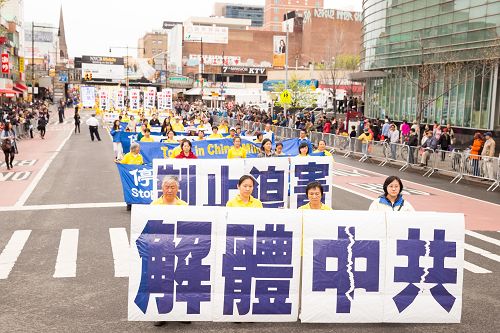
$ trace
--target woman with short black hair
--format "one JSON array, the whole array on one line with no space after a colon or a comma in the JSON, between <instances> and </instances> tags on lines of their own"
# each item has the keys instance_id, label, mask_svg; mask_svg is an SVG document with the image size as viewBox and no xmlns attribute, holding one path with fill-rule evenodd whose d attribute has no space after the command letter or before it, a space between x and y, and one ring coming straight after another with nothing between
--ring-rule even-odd
<instances>
[{"instance_id":1,"label":"woman with short black hair","mask_svg":"<svg viewBox=\"0 0 500 333\"><path fill-rule=\"evenodd\" d=\"M415 211L411 204L403 199L402 193L403 191L403 184L400 178L396 176L389 176L385 181L383 186L384 194L378 198L373 201L369 208L369 211Z\"/></svg>"}]
</instances>

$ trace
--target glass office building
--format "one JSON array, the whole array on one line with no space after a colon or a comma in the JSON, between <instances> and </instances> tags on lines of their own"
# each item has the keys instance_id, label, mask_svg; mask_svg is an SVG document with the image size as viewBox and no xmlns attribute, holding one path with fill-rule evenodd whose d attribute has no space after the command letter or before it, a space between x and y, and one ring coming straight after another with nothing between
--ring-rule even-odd
<instances>
[{"instance_id":1,"label":"glass office building","mask_svg":"<svg viewBox=\"0 0 500 333\"><path fill-rule=\"evenodd\" d=\"M249 19L252 21L251 26L258 27L262 27L264 19L264 7L260 6L239 5L235 4L225 4L225 11L224 16L228 18L232 18Z\"/></svg>"},{"instance_id":2,"label":"glass office building","mask_svg":"<svg viewBox=\"0 0 500 333\"><path fill-rule=\"evenodd\" d=\"M373 118L388 116L397 121L405 120L412 121L416 118L418 100L423 100L422 122L430 123L437 121L443 124L450 123L454 126L475 129L489 129L500 130L500 84L498 60L500 56L500 0L363 0L363 28L362 79L366 81L365 100L365 114ZM428 73L425 77L420 73Z\"/></svg>"}]
</instances>

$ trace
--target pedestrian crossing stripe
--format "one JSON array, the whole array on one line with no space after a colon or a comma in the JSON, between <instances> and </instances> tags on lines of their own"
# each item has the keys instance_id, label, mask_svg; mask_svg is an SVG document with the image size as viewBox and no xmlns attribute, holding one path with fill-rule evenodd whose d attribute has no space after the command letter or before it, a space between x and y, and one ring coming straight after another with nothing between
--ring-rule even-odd
<instances>
[{"instance_id":1,"label":"pedestrian crossing stripe","mask_svg":"<svg viewBox=\"0 0 500 333\"><path fill-rule=\"evenodd\" d=\"M77 265L79 236L79 229L62 229L60 239L53 277L56 278L73 278L77 276ZM109 228L109 232L113 261L115 277L128 277L129 273L129 262L130 244L127 232L125 228ZM20 255L32 234L32 230L15 230L0 254L0 280L7 279L14 267ZM470 244L464 243L464 250L483 256L488 259L496 262L500 262L500 255L495 254ZM493 272L468 261L464 261L464 269L472 273L479 274L488 274ZM486 242L497 245L499 241L494 238L486 236L476 232L466 231L467 234Z\"/></svg>"}]
</instances>

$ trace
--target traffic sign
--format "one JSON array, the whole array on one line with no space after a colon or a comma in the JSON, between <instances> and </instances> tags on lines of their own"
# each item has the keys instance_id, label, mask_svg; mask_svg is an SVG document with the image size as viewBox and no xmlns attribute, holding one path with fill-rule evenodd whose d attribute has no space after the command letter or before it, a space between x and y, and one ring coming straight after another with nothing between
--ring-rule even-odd
<instances>
[{"instance_id":1,"label":"traffic sign","mask_svg":"<svg viewBox=\"0 0 500 333\"><path fill-rule=\"evenodd\" d=\"M292 100L292 98L291 94L289 90L283 90L280 95L280 103L283 104L291 104Z\"/></svg>"}]
</instances>

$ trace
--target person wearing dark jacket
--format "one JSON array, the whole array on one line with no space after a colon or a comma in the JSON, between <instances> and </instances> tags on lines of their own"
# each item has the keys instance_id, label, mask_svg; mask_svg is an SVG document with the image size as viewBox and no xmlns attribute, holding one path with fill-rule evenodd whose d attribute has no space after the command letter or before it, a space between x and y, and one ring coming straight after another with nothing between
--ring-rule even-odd
<instances>
[{"instance_id":1,"label":"person wearing dark jacket","mask_svg":"<svg viewBox=\"0 0 500 333\"><path fill-rule=\"evenodd\" d=\"M423 143L421 147L425 149L425 150L422 155L421 160L420 166L426 166L431 153L431 150L434 151L438 148L438 140L431 130L430 130L426 132L427 140Z\"/></svg>"},{"instance_id":2,"label":"person wearing dark jacket","mask_svg":"<svg viewBox=\"0 0 500 333\"><path fill-rule=\"evenodd\" d=\"M451 137L449 133L448 132L447 128L444 128L441 135L439 139L439 145L441 146L441 150L443 150L441 153L441 161L444 161L446 156L446 151L448 151L451 145Z\"/></svg>"},{"instance_id":3,"label":"person wearing dark jacket","mask_svg":"<svg viewBox=\"0 0 500 333\"><path fill-rule=\"evenodd\" d=\"M412 128L410 133L408 142L409 148L409 162L410 164L414 164L415 162L415 154L416 148L418 145L418 136L416 133L416 132L415 128Z\"/></svg>"},{"instance_id":4,"label":"person wearing dark jacket","mask_svg":"<svg viewBox=\"0 0 500 333\"><path fill-rule=\"evenodd\" d=\"M43 113L40 113L38 120L37 128L40 132L41 137L43 140L46 132L46 126L48 121Z\"/></svg>"}]
</instances>

